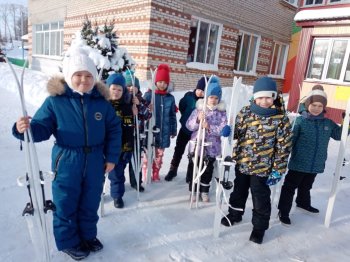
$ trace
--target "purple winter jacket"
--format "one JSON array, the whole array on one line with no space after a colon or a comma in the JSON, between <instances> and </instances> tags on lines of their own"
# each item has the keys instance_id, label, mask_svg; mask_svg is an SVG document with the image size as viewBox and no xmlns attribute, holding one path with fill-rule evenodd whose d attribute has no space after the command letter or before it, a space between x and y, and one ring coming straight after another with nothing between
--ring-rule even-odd
<instances>
[{"instance_id":1,"label":"purple winter jacket","mask_svg":"<svg viewBox=\"0 0 350 262\"><path fill-rule=\"evenodd\" d=\"M221 155L221 140L220 133L222 129L227 123L227 118L226 114L225 105L223 101L222 101L217 105L216 109L212 110L207 107L206 110L206 120L209 125L209 129L205 133L205 142L211 142L212 144L205 147L205 155L211 157L216 157ZM196 109L194 109L187 121L185 126L192 132L191 139L189 145L189 153L194 153L195 148L195 144L199 127L199 122L197 122L197 117L199 112L203 110L204 103L204 99L199 99L196 104Z\"/></svg>"}]
</instances>

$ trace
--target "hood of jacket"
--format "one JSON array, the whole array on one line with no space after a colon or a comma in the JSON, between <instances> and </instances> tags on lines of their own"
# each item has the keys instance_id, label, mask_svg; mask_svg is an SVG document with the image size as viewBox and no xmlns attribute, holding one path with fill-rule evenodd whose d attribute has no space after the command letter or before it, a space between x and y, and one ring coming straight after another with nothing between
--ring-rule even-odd
<instances>
[{"instance_id":1,"label":"hood of jacket","mask_svg":"<svg viewBox=\"0 0 350 262\"><path fill-rule=\"evenodd\" d=\"M68 86L63 77L53 77L48 81L47 86L47 90L50 96L56 96L61 95L72 96L75 94L72 89ZM96 82L92 90L91 95L95 97L101 96L105 98L107 101L109 98L109 90L105 84L99 81L97 82Z\"/></svg>"},{"instance_id":2,"label":"hood of jacket","mask_svg":"<svg viewBox=\"0 0 350 262\"><path fill-rule=\"evenodd\" d=\"M199 110L203 110L204 106L204 99L200 98L202 99L198 99L196 103L196 109ZM226 109L226 107L224 101L220 101L217 106L216 105L214 109L218 109L220 111L225 111ZM211 110L209 109L211 108L207 107L208 110Z\"/></svg>"}]
</instances>

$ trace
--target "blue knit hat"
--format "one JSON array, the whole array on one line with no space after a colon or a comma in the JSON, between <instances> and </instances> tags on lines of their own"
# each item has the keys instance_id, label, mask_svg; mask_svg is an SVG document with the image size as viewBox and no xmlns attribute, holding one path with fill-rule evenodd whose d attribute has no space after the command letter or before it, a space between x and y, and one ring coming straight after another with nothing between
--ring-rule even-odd
<instances>
[{"instance_id":1,"label":"blue knit hat","mask_svg":"<svg viewBox=\"0 0 350 262\"><path fill-rule=\"evenodd\" d=\"M133 85L133 77L134 79L134 86L138 88L139 90L140 88L140 84L139 79L135 76L134 75L134 71L128 70L124 73L124 77L126 82L126 86L128 87Z\"/></svg>"},{"instance_id":2,"label":"blue knit hat","mask_svg":"<svg viewBox=\"0 0 350 262\"><path fill-rule=\"evenodd\" d=\"M212 96L217 96L219 100L218 102L222 101L221 100L222 94L222 90L219 79L219 78L215 76L213 77L212 77L209 84L208 83L207 92L207 97Z\"/></svg>"},{"instance_id":3,"label":"blue knit hat","mask_svg":"<svg viewBox=\"0 0 350 262\"><path fill-rule=\"evenodd\" d=\"M256 80L256 81L253 88L253 92L254 100L261 97L270 97L274 99L274 101L277 97L277 85L275 81L272 78L264 76Z\"/></svg>"},{"instance_id":4,"label":"blue knit hat","mask_svg":"<svg viewBox=\"0 0 350 262\"><path fill-rule=\"evenodd\" d=\"M109 88L112 84L121 86L123 89L123 95L126 90L126 84L124 76L120 73L114 73L116 74L112 74L107 78L106 83Z\"/></svg>"},{"instance_id":5,"label":"blue knit hat","mask_svg":"<svg viewBox=\"0 0 350 262\"><path fill-rule=\"evenodd\" d=\"M200 78L197 83L196 89L199 89L203 91L205 90L206 82L207 81L210 79L208 77L204 77L204 76Z\"/></svg>"}]
</instances>

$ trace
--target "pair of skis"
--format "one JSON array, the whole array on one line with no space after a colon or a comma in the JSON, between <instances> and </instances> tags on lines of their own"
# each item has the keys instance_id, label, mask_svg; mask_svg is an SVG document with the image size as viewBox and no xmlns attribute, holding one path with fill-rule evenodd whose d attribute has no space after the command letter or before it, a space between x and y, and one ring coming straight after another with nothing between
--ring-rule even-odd
<instances>
[{"instance_id":1,"label":"pair of skis","mask_svg":"<svg viewBox=\"0 0 350 262\"><path fill-rule=\"evenodd\" d=\"M197 209L198 207L199 196L200 180L203 173L204 173L207 166L204 162L204 150L205 146L209 146L209 144L205 142L205 136L206 132L203 124L205 120L201 119L200 121L196 139L194 149L195 147L194 154L194 163L193 168L192 187L190 201L190 208L192 208L194 201ZM205 75L204 76L206 83L204 94L204 101L202 110L205 116L207 105L206 107L207 95L207 89L210 82L214 75L210 75L209 81ZM196 193L196 197L194 196Z\"/></svg>"},{"instance_id":2,"label":"pair of skis","mask_svg":"<svg viewBox=\"0 0 350 262\"><path fill-rule=\"evenodd\" d=\"M147 134L147 149L146 153L147 161L147 171L145 175L145 181L146 185L151 183L152 169L153 160L155 156L155 147L154 143L155 139L155 134L160 132L159 128L156 127L156 115L155 94L155 88L156 90L155 82L155 78L157 71L157 69L153 70L155 71L151 70L151 102L150 104L152 108L152 115L150 119L148 121L148 129L146 130Z\"/></svg>"},{"instance_id":3,"label":"pair of skis","mask_svg":"<svg viewBox=\"0 0 350 262\"><path fill-rule=\"evenodd\" d=\"M25 208L22 214L25 217L30 235L38 261L51 261L50 249L49 245L50 231L46 219L46 214L50 211L54 211L55 207L52 201L45 198L44 179L42 171L40 170L38 158L34 142L31 128L30 128L24 132L24 147L26 167L26 172L25 179L21 178L18 178L18 184L21 185L21 181L25 180L26 188L27 186L30 202L26 204ZM20 81L12 65L8 60L7 62L15 78L18 88L23 116L26 117L28 116L25 104L23 85L24 72L27 62L23 67Z\"/></svg>"},{"instance_id":4,"label":"pair of skis","mask_svg":"<svg viewBox=\"0 0 350 262\"><path fill-rule=\"evenodd\" d=\"M139 201L139 196L140 180L139 176L141 169L141 152L140 141L139 122L138 115L137 113L134 117L135 128L134 129L134 147L133 154L131 160L132 169L133 169L136 181L137 189L137 198ZM131 72L129 68L127 68L127 69L129 73L131 77L132 75L131 81L132 79L133 93L133 98L134 100L136 96L135 87L135 79ZM137 106L133 104L133 106L135 106L136 107Z\"/></svg>"},{"instance_id":5,"label":"pair of skis","mask_svg":"<svg viewBox=\"0 0 350 262\"><path fill-rule=\"evenodd\" d=\"M340 144L337 159L335 172L333 180L329 198L325 217L325 226L328 227L330 226L333 211L339 182L341 177L341 173L344 166L344 158L346 149L346 145L348 140L348 134L349 124L350 116L349 118L350 110L350 98L348 98L345 114L345 116L343 122L343 127L342 131Z\"/></svg>"},{"instance_id":6,"label":"pair of skis","mask_svg":"<svg viewBox=\"0 0 350 262\"><path fill-rule=\"evenodd\" d=\"M235 161L232 160L232 152L234 145L234 138L235 120L239 110L239 100L242 82L242 78L234 77L233 85L231 93L230 104L228 114L227 116L228 120L228 124L231 130L230 135L227 137L223 138L222 145L222 151L221 158L217 159L219 163L219 176L217 181L216 194L216 202L214 222L213 231L214 237L219 237L220 232L220 228L221 218L225 216L225 214L223 211L223 200L228 205L228 200L226 196L225 191L231 189L233 185L232 181L229 180L229 176L231 169L235 165Z\"/></svg>"}]
</instances>

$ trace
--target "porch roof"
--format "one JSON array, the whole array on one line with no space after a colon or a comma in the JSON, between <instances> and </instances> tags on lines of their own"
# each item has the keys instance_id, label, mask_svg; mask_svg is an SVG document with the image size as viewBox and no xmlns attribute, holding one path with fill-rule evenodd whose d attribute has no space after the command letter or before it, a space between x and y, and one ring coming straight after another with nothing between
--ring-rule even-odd
<instances>
[{"instance_id":1,"label":"porch roof","mask_svg":"<svg viewBox=\"0 0 350 262\"><path fill-rule=\"evenodd\" d=\"M340 8L331 8L321 9L303 10L297 13L294 18L294 21L298 22L307 21L331 20L340 19L349 19L350 17L350 7L344 7Z\"/></svg>"}]
</instances>

